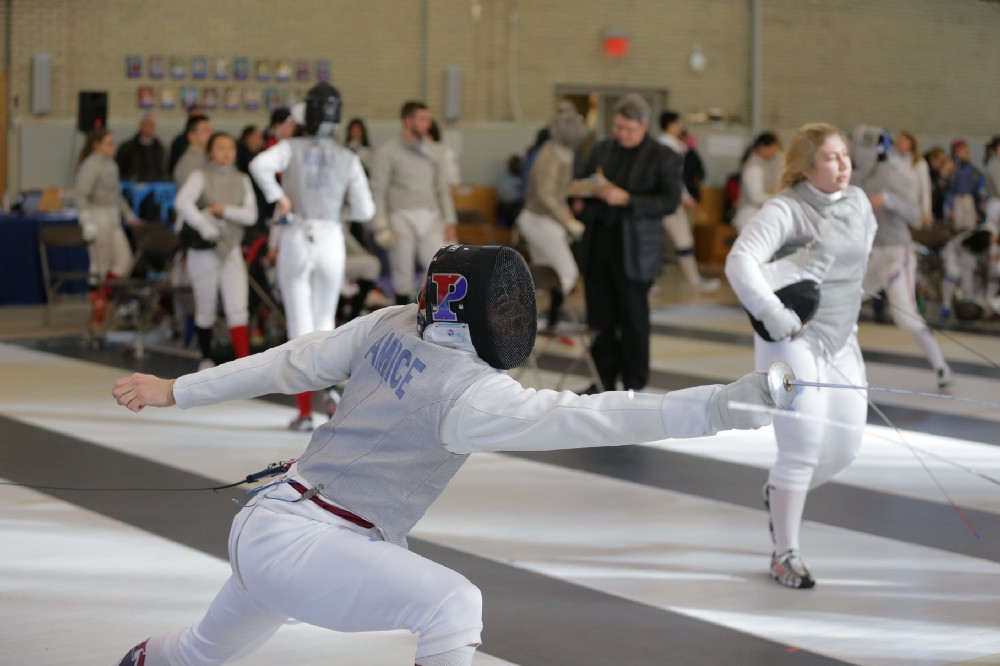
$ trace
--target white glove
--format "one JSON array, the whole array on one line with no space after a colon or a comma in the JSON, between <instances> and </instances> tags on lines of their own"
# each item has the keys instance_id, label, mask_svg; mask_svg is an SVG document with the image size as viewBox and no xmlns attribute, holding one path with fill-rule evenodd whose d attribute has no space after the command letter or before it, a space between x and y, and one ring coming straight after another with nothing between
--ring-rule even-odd
<instances>
[{"instance_id":1,"label":"white glove","mask_svg":"<svg viewBox=\"0 0 1000 666\"><path fill-rule=\"evenodd\" d=\"M565 222L565 226L569 234L574 241L579 240L583 235L586 229L586 225L578 219L571 219Z\"/></svg>"},{"instance_id":2,"label":"white glove","mask_svg":"<svg viewBox=\"0 0 1000 666\"><path fill-rule=\"evenodd\" d=\"M712 396L709 402L709 413L712 425L718 430L739 429L755 429L768 425L772 422L772 416L769 412L753 410L737 406L731 406L730 403L742 403L771 408L776 407L768 386L767 374L763 372L755 372L745 375L735 382L724 386Z\"/></svg>"},{"instance_id":3,"label":"white glove","mask_svg":"<svg viewBox=\"0 0 1000 666\"><path fill-rule=\"evenodd\" d=\"M388 228L384 228L376 231L373 237L374 241L381 247L387 250L392 249L395 244L396 240L394 232Z\"/></svg>"},{"instance_id":4,"label":"white glove","mask_svg":"<svg viewBox=\"0 0 1000 666\"><path fill-rule=\"evenodd\" d=\"M763 325L773 341L778 341L786 338L801 330L803 325L798 315L779 301L775 301L766 306L759 314L757 318Z\"/></svg>"},{"instance_id":5,"label":"white glove","mask_svg":"<svg viewBox=\"0 0 1000 666\"><path fill-rule=\"evenodd\" d=\"M185 222L194 228L205 241L213 241L218 239L220 235L219 222L215 216L203 210L203 221L193 222L186 220Z\"/></svg>"},{"instance_id":6,"label":"white glove","mask_svg":"<svg viewBox=\"0 0 1000 666\"><path fill-rule=\"evenodd\" d=\"M91 243L95 241L97 237L97 229L96 225L89 221L85 221L82 217L79 221L81 232L81 236L86 243Z\"/></svg>"}]
</instances>

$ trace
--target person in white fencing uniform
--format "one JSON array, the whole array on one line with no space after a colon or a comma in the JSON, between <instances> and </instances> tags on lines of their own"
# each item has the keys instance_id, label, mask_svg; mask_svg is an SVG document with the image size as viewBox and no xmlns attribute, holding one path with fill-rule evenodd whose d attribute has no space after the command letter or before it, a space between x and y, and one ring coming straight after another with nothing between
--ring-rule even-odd
<instances>
[{"instance_id":1,"label":"person in white fencing uniform","mask_svg":"<svg viewBox=\"0 0 1000 666\"><path fill-rule=\"evenodd\" d=\"M448 169L441 147L430 138L429 131L432 120L427 105L417 101L406 101L400 111L402 130L400 134L378 147L372 160L371 173L371 186L376 205L376 214L372 221L375 242L388 251L391 279L397 305L412 301L416 263L424 270L436 251L447 242L454 242L457 237L456 225L457 221L449 180Z\"/></svg>"},{"instance_id":2,"label":"person in white fencing uniform","mask_svg":"<svg viewBox=\"0 0 1000 666\"><path fill-rule=\"evenodd\" d=\"M115 143L113 135L105 128L96 128L90 132L80 153L74 193L82 236L87 243L91 289L90 296L92 310L90 326L97 329L104 323L110 291L108 284L127 275L131 267L132 254L121 223L123 217L130 225L139 224L138 219L121 192L118 166L114 159Z\"/></svg>"},{"instance_id":3,"label":"person in white fencing uniform","mask_svg":"<svg viewBox=\"0 0 1000 666\"><path fill-rule=\"evenodd\" d=\"M694 254L694 240L687 211L696 209L698 204L685 187L681 186L681 203L675 211L663 217L663 224L675 247L678 265L689 286L698 292L713 292L721 286L721 281L716 278L702 278ZM683 126L679 112L666 110L660 114L659 121L662 132L657 138L658 142L666 146L682 157L688 152L689 148L682 138Z\"/></svg>"},{"instance_id":4,"label":"person in white fencing uniform","mask_svg":"<svg viewBox=\"0 0 1000 666\"><path fill-rule=\"evenodd\" d=\"M335 142L332 134L341 117L341 96L333 86L321 82L309 90L304 105L297 105L294 114L301 114L306 136L282 140L252 159L249 170L269 203L276 202L275 219L286 220L277 243L277 276L290 340L315 331L332 330L345 269L345 244L342 217L345 200L352 220L370 220L376 211L367 179L358 155ZM293 430L313 430L312 397L308 391L297 395L298 416L288 425ZM280 172L283 176L280 185L276 177Z\"/></svg>"},{"instance_id":5,"label":"person in white fencing uniform","mask_svg":"<svg viewBox=\"0 0 1000 666\"><path fill-rule=\"evenodd\" d=\"M761 207L741 231L727 259L726 274L731 286L753 320L756 367L766 369L777 359L787 360L799 380L867 386L865 369L856 335L862 283L877 224L867 195L859 188L850 185L851 161L845 139L834 126L812 123L797 130L788 145L781 182L783 189ZM830 480L850 464L860 445L867 414L866 392L809 387L797 390L794 411L832 423L826 424L778 415L773 422L779 452L763 492L769 512L774 546L770 567L771 576L785 587L811 589L816 583L800 554L799 532L808 491ZM850 431L834 423L856 428Z\"/></svg>"},{"instance_id":6,"label":"person in white fencing uniform","mask_svg":"<svg viewBox=\"0 0 1000 666\"><path fill-rule=\"evenodd\" d=\"M776 168L780 163L778 159L782 149L781 141L774 132L767 131L759 133L749 148L741 165L740 176L739 206L732 224L739 232L745 225L777 190L780 176L780 168Z\"/></svg>"},{"instance_id":7,"label":"person in white fencing uniform","mask_svg":"<svg viewBox=\"0 0 1000 666\"><path fill-rule=\"evenodd\" d=\"M202 619L192 626L149 638L131 650L120 663L131 666L137 654L145 655L144 666L221 664L246 655L263 645L289 618L342 632L406 629L419 635L415 656L418 666L469 666L482 637L481 591L462 575L407 550L406 536L473 452L544 450L630 444L672 437L699 437L732 428L757 428L770 423L773 402L764 373L751 373L731 384L695 387L659 395L622 391L590 396L525 388L503 371L523 364L535 342L536 296L526 261L511 247L444 247L433 257L419 304L387 307L338 328L301 337L266 352L173 380L136 373L115 382L113 393L118 403L136 412L148 406L188 408L275 392L312 390L348 379L340 410L316 431L304 454L274 482L252 492L233 523L229 544L232 573Z\"/></svg>"},{"instance_id":8,"label":"person in white fencing uniform","mask_svg":"<svg viewBox=\"0 0 1000 666\"><path fill-rule=\"evenodd\" d=\"M209 138L206 148L208 164L192 171L175 196L175 208L181 228L180 238L187 248L186 266L194 298L194 316L202 367L214 365L211 352L213 328L217 318L218 300L220 294L236 358L249 356L250 344L248 325L248 276L241 245L245 229L257 222L256 196L249 178L235 168L236 144L232 136L218 132ZM184 232L184 226L195 233Z\"/></svg>"},{"instance_id":9,"label":"person in white fencing uniform","mask_svg":"<svg viewBox=\"0 0 1000 666\"><path fill-rule=\"evenodd\" d=\"M852 130L851 147L855 168L854 180L868 195L877 219L877 231L863 287L866 293L875 294L884 290L895 326L910 334L920 347L932 368L939 388L944 388L952 383L952 372L932 332L920 314L916 302L916 255L910 228L921 228L922 214L909 158L891 151L891 142L888 132L878 127L860 126Z\"/></svg>"},{"instance_id":10,"label":"person in white fencing uniform","mask_svg":"<svg viewBox=\"0 0 1000 666\"><path fill-rule=\"evenodd\" d=\"M526 189L524 206L516 221L517 229L526 244L533 265L552 267L559 279L559 287L551 290L548 326L553 329L559 322L561 305L565 296L573 291L579 276L579 269L570 247L570 242L581 237L585 228L583 223L577 219L567 203L567 190L572 182L575 153L587 132L583 117L574 110L559 111L549 127L551 138L541 147L530 171Z\"/></svg>"}]
</instances>

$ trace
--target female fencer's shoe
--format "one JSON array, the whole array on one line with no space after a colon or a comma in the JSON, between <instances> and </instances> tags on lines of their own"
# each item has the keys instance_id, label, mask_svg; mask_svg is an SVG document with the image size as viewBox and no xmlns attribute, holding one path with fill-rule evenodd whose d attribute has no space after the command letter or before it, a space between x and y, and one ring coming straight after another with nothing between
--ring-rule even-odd
<instances>
[{"instance_id":1,"label":"female fencer's shoe","mask_svg":"<svg viewBox=\"0 0 1000 666\"><path fill-rule=\"evenodd\" d=\"M949 387L954 383L952 372L950 367L937 368L937 380L939 389L944 389Z\"/></svg>"},{"instance_id":2,"label":"female fencer's shoe","mask_svg":"<svg viewBox=\"0 0 1000 666\"><path fill-rule=\"evenodd\" d=\"M770 571L771 577L784 586L797 589L809 589L814 587L816 582L802 559L796 550L792 549L780 554L772 554Z\"/></svg>"}]
</instances>

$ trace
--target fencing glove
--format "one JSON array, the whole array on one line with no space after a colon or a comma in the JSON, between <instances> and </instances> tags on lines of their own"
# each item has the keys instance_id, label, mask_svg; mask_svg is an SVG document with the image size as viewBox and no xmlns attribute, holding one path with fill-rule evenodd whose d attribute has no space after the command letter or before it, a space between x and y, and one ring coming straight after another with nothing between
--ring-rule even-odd
<instances>
[{"instance_id":1,"label":"fencing glove","mask_svg":"<svg viewBox=\"0 0 1000 666\"><path fill-rule=\"evenodd\" d=\"M755 429L768 425L772 422L772 415L764 411L758 411L730 405L730 403L743 403L765 407L774 408L775 404L770 392L766 372L752 372L732 383L724 386L710 398L709 413L712 425L718 430L741 429Z\"/></svg>"},{"instance_id":2,"label":"fencing glove","mask_svg":"<svg viewBox=\"0 0 1000 666\"><path fill-rule=\"evenodd\" d=\"M565 226L571 238L575 241L580 239L584 234L586 227L584 223L576 219L571 219L565 222Z\"/></svg>"}]
</instances>

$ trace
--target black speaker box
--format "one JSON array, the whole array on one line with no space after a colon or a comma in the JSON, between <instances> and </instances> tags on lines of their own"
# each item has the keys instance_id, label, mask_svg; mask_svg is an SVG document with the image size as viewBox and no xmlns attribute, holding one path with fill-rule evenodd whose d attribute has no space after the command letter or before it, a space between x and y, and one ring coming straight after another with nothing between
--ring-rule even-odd
<instances>
[{"instance_id":1,"label":"black speaker box","mask_svg":"<svg viewBox=\"0 0 1000 666\"><path fill-rule=\"evenodd\" d=\"M95 128L106 126L107 118L108 96L106 91L80 91L78 98L78 129L85 133Z\"/></svg>"}]
</instances>

